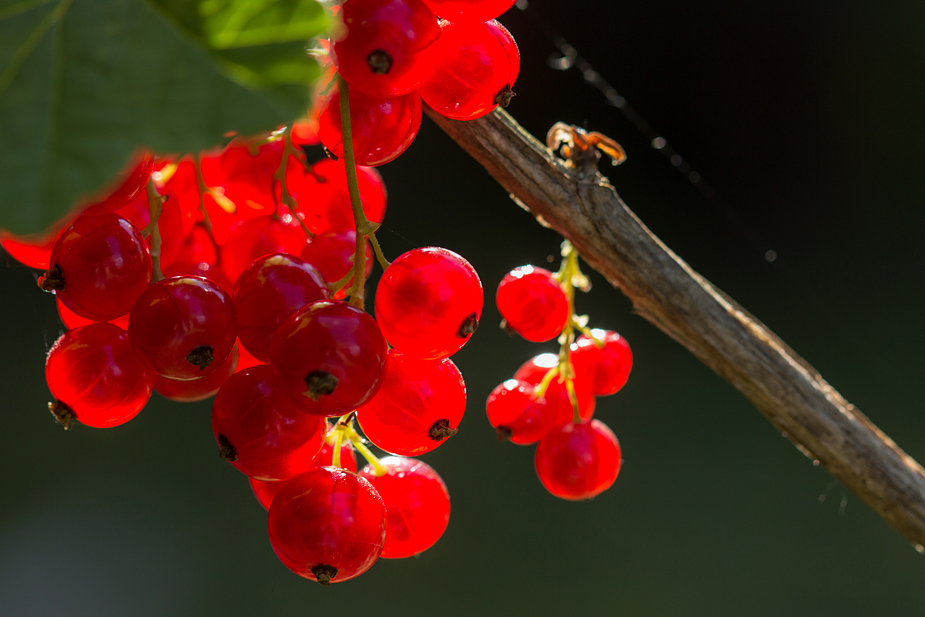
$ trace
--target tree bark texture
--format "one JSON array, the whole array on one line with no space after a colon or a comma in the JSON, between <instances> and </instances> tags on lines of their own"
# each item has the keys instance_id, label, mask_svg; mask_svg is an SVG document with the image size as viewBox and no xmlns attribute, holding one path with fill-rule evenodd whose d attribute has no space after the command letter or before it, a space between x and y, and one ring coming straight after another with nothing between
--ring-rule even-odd
<instances>
[{"instance_id":1,"label":"tree bark texture","mask_svg":"<svg viewBox=\"0 0 925 617\"><path fill-rule=\"evenodd\" d=\"M500 110L472 122L452 121L427 110L429 116L500 183L522 207L574 244L586 262L631 300L637 312L686 348L737 389L806 456L819 461L838 481L856 494L922 551L925 543L925 470L825 381L818 372L747 311L699 275L649 231L619 197L606 178L597 173L581 173L565 163Z\"/></svg>"}]
</instances>

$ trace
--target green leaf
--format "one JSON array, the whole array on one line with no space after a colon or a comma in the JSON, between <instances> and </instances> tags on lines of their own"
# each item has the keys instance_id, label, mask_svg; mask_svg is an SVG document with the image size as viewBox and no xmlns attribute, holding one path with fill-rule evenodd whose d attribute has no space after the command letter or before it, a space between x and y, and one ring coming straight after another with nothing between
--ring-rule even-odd
<instances>
[{"instance_id":1,"label":"green leaf","mask_svg":"<svg viewBox=\"0 0 925 617\"><path fill-rule=\"evenodd\" d=\"M303 114L309 102L310 85L318 73L317 65L306 52L308 40L328 26L321 8L312 0L0 0L0 227L19 233L39 232L67 212L83 196L92 194L125 167L135 149L145 147L162 153L198 151L221 143L229 132L248 134L272 129Z\"/></svg>"}]
</instances>

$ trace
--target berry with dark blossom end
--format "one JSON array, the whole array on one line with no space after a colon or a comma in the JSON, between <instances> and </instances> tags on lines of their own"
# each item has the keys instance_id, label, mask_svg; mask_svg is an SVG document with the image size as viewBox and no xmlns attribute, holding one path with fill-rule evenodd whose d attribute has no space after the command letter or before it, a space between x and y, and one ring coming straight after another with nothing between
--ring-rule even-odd
<instances>
[{"instance_id":1,"label":"berry with dark blossom end","mask_svg":"<svg viewBox=\"0 0 925 617\"><path fill-rule=\"evenodd\" d=\"M469 262L457 254L444 248L427 247L415 249L397 257L384 272L377 288L375 304L376 316L386 340L396 349L406 355L426 359L440 359L455 353L466 343L477 327L481 316L483 297L482 285L476 272Z\"/></svg>"},{"instance_id":2,"label":"berry with dark blossom end","mask_svg":"<svg viewBox=\"0 0 925 617\"><path fill-rule=\"evenodd\" d=\"M573 414L570 407L558 403L550 404L548 398L536 396L535 385L514 379L510 379L499 385L490 393L486 403L486 411L489 422L496 430L499 440L521 445L530 445L542 439L550 430L571 421Z\"/></svg>"},{"instance_id":3,"label":"berry with dark blossom end","mask_svg":"<svg viewBox=\"0 0 925 617\"><path fill-rule=\"evenodd\" d=\"M235 287L234 300L238 321L238 337L252 355L262 361L268 361L271 339L281 323L295 311L310 303L330 297L327 283L314 266L293 255L274 254L259 258L249 265L240 276Z\"/></svg>"},{"instance_id":4,"label":"berry with dark blossom end","mask_svg":"<svg viewBox=\"0 0 925 617\"><path fill-rule=\"evenodd\" d=\"M591 378L592 393L597 396L613 395L625 385L632 367L632 352L629 345L624 338L614 331L594 329L591 332L593 338L583 334L571 347L571 357L576 370L587 371ZM603 343L599 348L597 341Z\"/></svg>"},{"instance_id":5,"label":"berry with dark blossom end","mask_svg":"<svg viewBox=\"0 0 925 617\"><path fill-rule=\"evenodd\" d=\"M423 109L421 97L417 92L388 96L371 96L358 91L350 90L349 95L353 147L356 164L364 166L379 166L394 160L410 146L420 129ZM344 158L343 133L338 92L336 88L325 101L320 114L318 136L325 147L338 158Z\"/></svg>"},{"instance_id":6,"label":"berry with dark blossom end","mask_svg":"<svg viewBox=\"0 0 925 617\"><path fill-rule=\"evenodd\" d=\"M334 61L338 71L351 87L374 96L391 96L404 94L419 88L433 70L436 60L434 53L435 45L441 33L437 19L422 0L351 0L343 4L342 11L345 35L333 43Z\"/></svg>"},{"instance_id":7,"label":"berry with dark blossom end","mask_svg":"<svg viewBox=\"0 0 925 617\"><path fill-rule=\"evenodd\" d=\"M558 336L566 325L570 316L568 298L551 271L527 265L515 269L508 273L499 284L496 296L496 304L508 327L519 334L525 339L532 342L544 342Z\"/></svg>"},{"instance_id":8,"label":"berry with dark blossom end","mask_svg":"<svg viewBox=\"0 0 925 617\"><path fill-rule=\"evenodd\" d=\"M578 424L569 423L552 431L539 442L535 454L535 465L537 474L544 487L555 496L569 500L581 500L593 498L610 487L618 476L622 463L621 449L613 432L601 421L595 419L590 422Z\"/></svg>"},{"instance_id":9,"label":"berry with dark blossom end","mask_svg":"<svg viewBox=\"0 0 925 617\"><path fill-rule=\"evenodd\" d=\"M332 300L321 300L301 308L284 321L271 340L269 363L279 376L281 386L289 395L298 399L306 412L323 416L338 416L350 412L371 399L380 387L387 353L387 346L376 322L369 314L346 303Z\"/></svg>"},{"instance_id":10,"label":"berry with dark blossom end","mask_svg":"<svg viewBox=\"0 0 925 617\"><path fill-rule=\"evenodd\" d=\"M458 120L471 120L485 115L500 105L506 107L514 95L512 88L519 74L520 58L516 43L506 28L496 21L492 20L487 22L469 23L456 23L441 21L441 36L438 46L439 65L420 89L420 94L425 103L443 116Z\"/></svg>"},{"instance_id":11,"label":"berry with dark blossom end","mask_svg":"<svg viewBox=\"0 0 925 617\"><path fill-rule=\"evenodd\" d=\"M238 345L233 350L217 370L204 377L192 380L177 380L164 377L160 375L155 375L154 382L154 391L165 398L177 402L185 403L201 401L214 396L231 375L235 373L238 364L239 356Z\"/></svg>"},{"instance_id":12,"label":"berry with dark blossom end","mask_svg":"<svg viewBox=\"0 0 925 617\"><path fill-rule=\"evenodd\" d=\"M284 565L297 574L326 586L355 578L372 567L382 551L386 534L386 510L382 498L368 481L342 468L323 467L313 469L286 481L273 500L268 513L268 531L271 544L275 552Z\"/></svg>"},{"instance_id":13,"label":"berry with dark blossom end","mask_svg":"<svg viewBox=\"0 0 925 617\"><path fill-rule=\"evenodd\" d=\"M278 391L273 371L269 366L259 365L233 375L220 387L212 406L212 429L222 457L244 474L262 480L283 480L308 470L320 450L325 439L326 425L322 418L303 412L298 404Z\"/></svg>"},{"instance_id":14,"label":"berry with dark blossom end","mask_svg":"<svg viewBox=\"0 0 925 617\"><path fill-rule=\"evenodd\" d=\"M379 461L386 471L386 475L378 476L371 465L367 465L358 474L369 481L379 493L386 507L388 522L382 558L402 558L414 556L428 549L436 543L447 528L450 514L450 500L447 487L437 472L427 464L413 458L387 457Z\"/></svg>"},{"instance_id":15,"label":"berry with dark blossom end","mask_svg":"<svg viewBox=\"0 0 925 617\"><path fill-rule=\"evenodd\" d=\"M152 262L144 239L131 223L116 214L106 213L97 215L82 215L60 233L50 255L50 267L38 280L39 287L46 291L54 291L63 304L75 313L85 318L97 321L108 321L128 313L137 299L148 286L152 275Z\"/></svg>"},{"instance_id":16,"label":"berry with dark blossom end","mask_svg":"<svg viewBox=\"0 0 925 617\"><path fill-rule=\"evenodd\" d=\"M132 348L127 333L119 327L109 323L97 323L68 330L55 342L47 356L45 370L47 385L57 401L48 405L56 418L67 428L70 420L75 419L88 426L106 428L122 424L135 416L150 399L154 374L139 361Z\"/></svg>"},{"instance_id":17,"label":"berry with dark blossom end","mask_svg":"<svg viewBox=\"0 0 925 617\"><path fill-rule=\"evenodd\" d=\"M384 451L404 456L416 456L434 449L458 431L458 426L465 412L466 390L461 373L449 358L438 360L422 360L393 349L389 351L381 387L375 397L357 411L357 420L367 438Z\"/></svg>"},{"instance_id":18,"label":"berry with dark blossom end","mask_svg":"<svg viewBox=\"0 0 925 617\"><path fill-rule=\"evenodd\" d=\"M128 332L134 347L144 361L160 375L174 379L194 379L206 376L218 369L231 352L236 339L236 316L233 302L230 296L216 284L206 278L181 276L165 279L152 285L139 297L130 314Z\"/></svg>"}]
</instances>

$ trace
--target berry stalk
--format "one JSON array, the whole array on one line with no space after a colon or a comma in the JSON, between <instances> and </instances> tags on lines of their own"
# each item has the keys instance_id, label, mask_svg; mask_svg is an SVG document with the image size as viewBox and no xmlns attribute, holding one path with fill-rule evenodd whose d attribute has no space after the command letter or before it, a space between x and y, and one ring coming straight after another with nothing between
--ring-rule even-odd
<instances>
[{"instance_id":1,"label":"berry stalk","mask_svg":"<svg viewBox=\"0 0 925 617\"><path fill-rule=\"evenodd\" d=\"M159 194L155 188L154 181L149 179L146 188L148 200L150 216L148 225L143 232L143 235L150 232L151 238L150 253L153 271L152 278L152 282L157 282L165 278L160 265L161 250L162 240L158 223L162 208L164 197Z\"/></svg>"},{"instance_id":2,"label":"berry stalk","mask_svg":"<svg viewBox=\"0 0 925 617\"><path fill-rule=\"evenodd\" d=\"M281 138L283 142L283 150L279 166L273 175L273 179L279 183L281 190L281 201L289 210L293 217L299 224L309 240L315 236L309 229L301 217L297 214L296 203L289 192L286 181L286 172L289 156L294 156L301 164L305 165L301 152L292 145L291 134L292 127L290 125L281 130Z\"/></svg>"}]
</instances>

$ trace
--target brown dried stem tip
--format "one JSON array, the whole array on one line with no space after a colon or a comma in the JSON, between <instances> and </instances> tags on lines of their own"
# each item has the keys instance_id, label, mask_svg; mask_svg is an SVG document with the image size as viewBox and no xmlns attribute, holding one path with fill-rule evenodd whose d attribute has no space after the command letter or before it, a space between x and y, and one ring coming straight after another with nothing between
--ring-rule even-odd
<instances>
[{"instance_id":1,"label":"brown dried stem tip","mask_svg":"<svg viewBox=\"0 0 925 617\"><path fill-rule=\"evenodd\" d=\"M44 274L40 276L37 282L38 287L44 291L49 292L61 290L64 290L65 286L65 281L61 270L59 264L55 264L44 273Z\"/></svg>"},{"instance_id":2,"label":"brown dried stem tip","mask_svg":"<svg viewBox=\"0 0 925 617\"><path fill-rule=\"evenodd\" d=\"M324 586L329 586L339 570L335 567L327 565L320 564L311 568L311 572L315 577L318 583Z\"/></svg>"},{"instance_id":3,"label":"brown dried stem tip","mask_svg":"<svg viewBox=\"0 0 925 617\"><path fill-rule=\"evenodd\" d=\"M457 332L457 336L460 338L464 338L475 332L477 330L479 323L477 314L473 312L462 322Z\"/></svg>"},{"instance_id":4,"label":"brown dried stem tip","mask_svg":"<svg viewBox=\"0 0 925 617\"><path fill-rule=\"evenodd\" d=\"M329 395L333 393L338 384L338 379L330 373L320 370L316 370L307 374L304 380L308 388L308 395L313 401L317 402L322 395Z\"/></svg>"},{"instance_id":5,"label":"brown dried stem tip","mask_svg":"<svg viewBox=\"0 0 925 617\"><path fill-rule=\"evenodd\" d=\"M449 421L445 419L442 419L435 422L432 426L429 432L429 436L436 441L441 441L456 434L459 429L450 428Z\"/></svg>"},{"instance_id":6,"label":"brown dried stem tip","mask_svg":"<svg viewBox=\"0 0 925 617\"><path fill-rule=\"evenodd\" d=\"M220 447L219 454L221 458L229 462L235 462L237 458L236 450L227 437L219 433L218 442Z\"/></svg>"},{"instance_id":7,"label":"brown dried stem tip","mask_svg":"<svg viewBox=\"0 0 925 617\"><path fill-rule=\"evenodd\" d=\"M187 361L203 370L214 360L213 351L213 346L201 345L193 349L186 358Z\"/></svg>"},{"instance_id":8,"label":"brown dried stem tip","mask_svg":"<svg viewBox=\"0 0 925 617\"><path fill-rule=\"evenodd\" d=\"M59 401L47 403L49 410L58 422L63 426L64 430L69 430L71 421L77 419L76 414L67 405Z\"/></svg>"}]
</instances>

